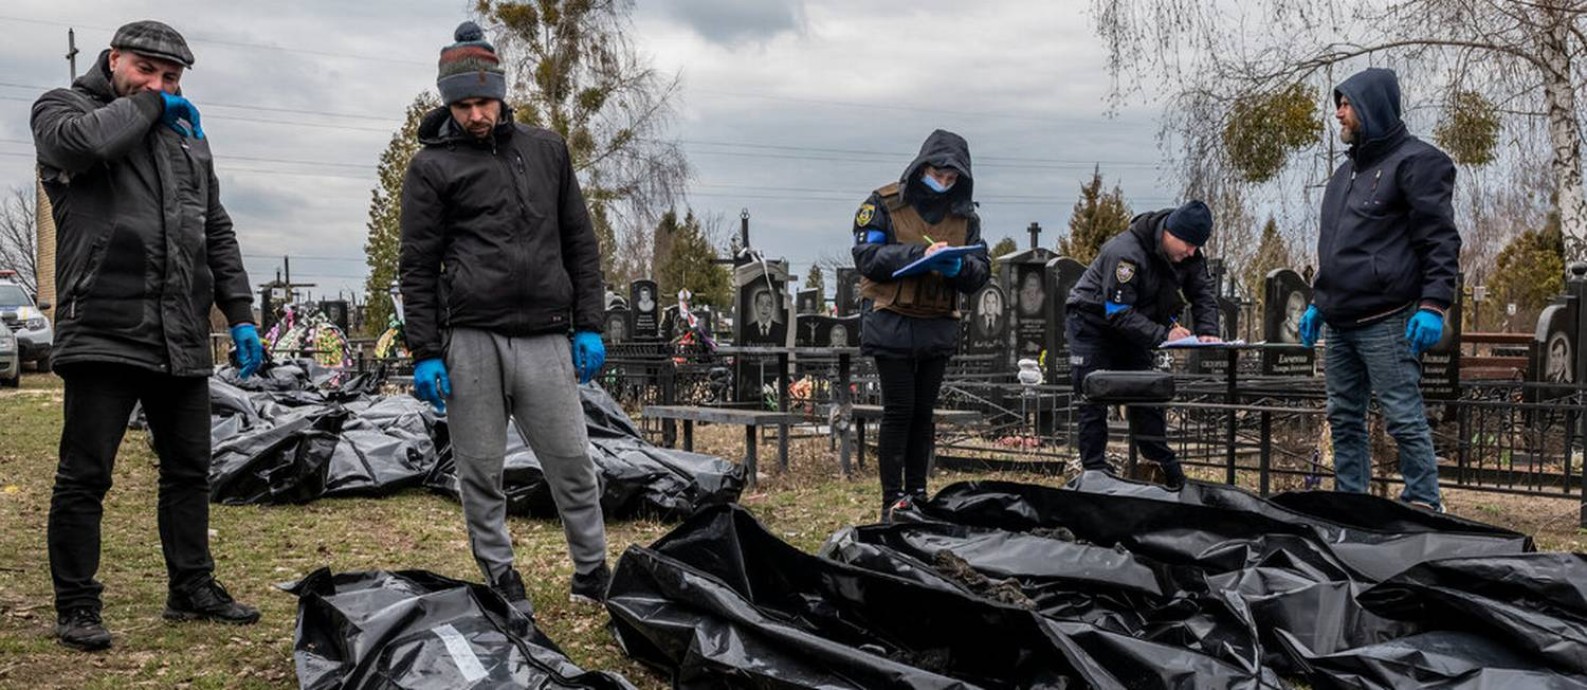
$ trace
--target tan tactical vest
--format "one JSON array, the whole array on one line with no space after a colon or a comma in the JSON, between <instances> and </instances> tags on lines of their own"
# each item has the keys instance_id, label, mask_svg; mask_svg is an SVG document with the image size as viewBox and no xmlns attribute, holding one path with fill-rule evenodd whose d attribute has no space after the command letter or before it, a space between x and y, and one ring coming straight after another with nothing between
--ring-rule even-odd
<instances>
[{"instance_id":1,"label":"tan tactical vest","mask_svg":"<svg viewBox=\"0 0 1587 690\"><path fill-rule=\"evenodd\" d=\"M862 277L860 283L861 295L873 301L873 309L884 309L912 317L928 318L950 316L958 319L956 292L945 278L936 272L928 272L889 281L875 281ZM967 239L968 221L966 217L950 214L937 224L928 224L914 208L904 202L899 184L895 182L875 191L890 215L895 239L900 244L928 244L925 236L952 246L963 246Z\"/></svg>"}]
</instances>

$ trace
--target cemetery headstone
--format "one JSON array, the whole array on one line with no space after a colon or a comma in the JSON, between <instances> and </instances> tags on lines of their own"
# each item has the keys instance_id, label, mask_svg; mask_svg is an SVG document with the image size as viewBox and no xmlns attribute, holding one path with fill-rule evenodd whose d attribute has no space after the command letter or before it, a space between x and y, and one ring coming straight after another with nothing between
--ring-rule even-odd
<instances>
[{"instance_id":1,"label":"cemetery headstone","mask_svg":"<svg viewBox=\"0 0 1587 690\"><path fill-rule=\"evenodd\" d=\"M840 267L836 271L837 286L836 291L836 312L838 316L847 316L859 314L861 305L860 280L861 276L857 269Z\"/></svg>"},{"instance_id":2,"label":"cemetery headstone","mask_svg":"<svg viewBox=\"0 0 1587 690\"><path fill-rule=\"evenodd\" d=\"M629 341L629 312L624 309L613 309L606 312L603 325L604 335L605 340L612 343L620 343Z\"/></svg>"},{"instance_id":3,"label":"cemetery headstone","mask_svg":"<svg viewBox=\"0 0 1587 690\"><path fill-rule=\"evenodd\" d=\"M819 290L810 289L808 290L800 290L797 295L796 302L797 313L801 315L808 314L816 314L820 313L820 297Z\"/></svg>"},{"instance_id":4,"label":"cemetery headstone","mask_svg":"<svg viewBox=\"0 0 1587 690\"><path fill-rule=\"evenodd\" d=\"M802 347L857 347L859 343L859 316L837 317L822 315L801 315L798 319L796 338L796 345Z\"/></svg>"},{"instance_id":5,"label":"cemetery headstone","mask_svg":"<svg viewBox=\"0 0 1587 690\"><path fill-rule=\"evenodd\" d=\"M1311 301L1311 288L1299 273L1291 269L1276 269L1267 275L1264 285L1263 337L1271 347L1262 349L1262 374L1270 376L1315 376L1316 350L1303 346L1299 336L1299 323Z\"/></svg>"},{"instance_id":6,"label":"cemetery headstone","mask_svg":"<svg viewBox=\"0 0 1587 690\"><path fill-rule=\"evenodd\" d=\"M1047 345L1047 331L1049 286L1045 276L1047 263L1056 257L1052 251L1040 246L1003 256L999 263L999 278L1008 300L1010 348L1006 352L1006 361L1002 370L1012 370L1017 360L1026 358L1040 360Z\"/></svg>"},{"instance_id":7,"label":"cemetery headstone","mask_svg":"<svg viewBox=\"0 0 1587 690\"><path fill-rule=\"evenodd\" d=\"M660 326L662 303L658 284L651 280L639 280L633 282L630 287L629 313L631 321L631 335L636 340L647 340L659 338L661 334Z\"/></svg>"},{"instance_id":8,"label":"cemetery headstone","mask_svg":"<svg viewBox=\"0 0 1587 690\"><path fill-rule=\"evenodd\" d=\"M1070 379L1071 366L1066 332L1067 312L1066 302L1069 294L1085 272L1087 266L1070 257L1059 257L1048 262L1046 266L1046 277L1050 284L1048 302L1046 376L1047 382L1066 382Z\"/></svg>"},{"instance_id":9,"label":"cemetery headstone","mask_svg":"<svg viewBox=\"0 0 1587 690\"><path fill-rule=\"evenodd\" d=\"M735 267L734 278L736 291L734 344L741 346L785 346L791 344L790 315L786 295L789 274L786 261L774 261L749 263ZM735 373L740 401L760 400L763 385L776 382L776 358L739 357Z\"/></svg>"},{"instance_id":10,"label":"cemetery headstone","mask_svg":"<svg viewBox=\"0 0 1587 690\"><path fill-rule=\"evenodd\" d=\"M967 356L962 369L968 373L991 373L1007 370L1003 365L1006 359L1009 320L1003 290L992 281L970 296L967 313L962 316L962 352Z\"/></svg>"},{"instance_id":11,"label":"cemetery headstone","mask_svg":"<svg viewBox=\"0 0 1587 690\"><path fill-rule=\"evenodd\" d=\"M1460 379L1462 320L1462 290L1455 290L1455 301L1447 313L1441 339L1431 348L1421 354L1422 374L1420 385L1424 399L1451 401L1459 399L1461 394ZM1462 280L1457 276L1457 285L1462 284Z\"/></svg>"}]
</instances>

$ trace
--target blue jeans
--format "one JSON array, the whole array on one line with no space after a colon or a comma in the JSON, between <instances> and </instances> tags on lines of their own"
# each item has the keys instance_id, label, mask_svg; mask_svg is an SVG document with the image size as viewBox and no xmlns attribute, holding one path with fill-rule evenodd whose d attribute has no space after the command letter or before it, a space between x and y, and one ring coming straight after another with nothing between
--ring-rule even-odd
<instances>
[{"instance_id":1,"label":"blue jeans","mask_svg":"<svg viewBox=\"0 0 1587 690\"><path fill-rule=\"evenodd\" d=\"M1331 426L1334 449L1335 489L1342 492L1366 493L1372 471L1366 417L1371 394L1376 394L1390 434L1398 446L1399 464L1404 483L1401 500L1424 502L1436 508L1440 506L1436 460L1433 453L1432 438L1419 387L1420 367L1404 334L1411 311L1407 310L1375 324L1351 329L1328 327L1326 357L1327 416Z\"/></svg>"}]
</instances>

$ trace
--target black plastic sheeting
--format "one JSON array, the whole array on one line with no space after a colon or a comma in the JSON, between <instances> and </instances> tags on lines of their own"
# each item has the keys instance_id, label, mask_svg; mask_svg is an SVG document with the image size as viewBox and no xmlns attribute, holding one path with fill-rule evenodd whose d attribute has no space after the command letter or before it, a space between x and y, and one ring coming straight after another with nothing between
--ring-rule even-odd
<instances>
[{"instance_id":1,"label":"black plastic sheeting","mask_svg":"<svg viewBox=\"0 0 1587 690\"><path fill-rule=\"evenodd\" d=\"M1587 565L1579 555L1536 553L1525 535L1372 497L1316 492L1264 499L1236 488L1194 483L1179 493L1090 472L1065 489L1001 482L962 483L948 487L917 509L894 514L900 523L841 529L814 558L776 539L740 509L717 509L692 518L649 548L631 547L618 564L608 604L618 637L630 655L666 673L677 687L924 687L1275 688L1297 679L1317 689L1587 687Z\"/></svg>"},{"instance_id":2,"label":"black plastic sheeting","mask_svg":"<svg viewBox=\"0 0 1587 690\"><path fill-rule=\"evenodd\" d=\"M293 657L302 690L369 689L439 690L505 688L632 690L633 686L616 673L582 671L542 632L489 588L421 571L386 572L382 571L337 574L323 568L281 588L300 597Z\"/></svg>"},{"instance_id":3,"label":"black plastic sheeting","mask_svg":"<svg viewBox=\"0 0 1587 690\"><path fill-rule=\"evenodd\" d=\"M439 462L438 437L444 445L445 429L425 404L407 396L329 395L313 391L249 394L212 377L212 428L211 501L224 504L301 503L324 497L385 495L421 484Z\"/></svg>"},{"instance_id":4,"label":"black plastic sheeting","mask_svg":"<svg viewBox=\"0 0 1587 690\"><path fill-rule=\"evenodd\" d=\"M716 457L657 446L644 440L641 432L629 419L615 400L596 385L589 384L579 387L591 446L591 452L602 482L601 500L604 516L622 519L644 517L667 520L679 520L706 506L736 502L745 487L747 475L743 466ZM537 457L513 424L509 424L503 482L510 514L552 518L558 514L551 493ZM457 482L452 457L445 457L425 485L455 499L457 495Z\"/></svg>"},{"instance_id":5,"label":"black plastic sheeting","mask_svg":"<svg viewBox=\"0 0 1587 690\"><path fill-rule=\"evenodd\" d=\"M669 676L675 688L1055 688L1284 687L1281 682L1203 654L1106 630L1088 623L1046 617L1028 609L969 595L939 583L922 582L806 554L772 536L743 509L729 505L700 512L650 547L630 547L618 562L607 603L618 640L630 655Z\"/></svg>"},{"instance_id":6,"label":"black plastic sheeting","mask_svg":"<svg viewBox=\"0 0 1587 690\"><path fill-rule=\"evenodd\" d=\"M296 365L273 365L266 374L248 379L256 390L248 391L226 382L236 374L226 367L211 379L212 434L211 499L224 504L299 503L335 496L380 496L421 485L456 498L456 482L446 422L425 403L406 395L377 395L375 379L358 376L333 386L312 361ZM593 454L601 479L603 511L607 517L679 520L704 506L737 501L747 479L743 466L712 456L650 445L614 399L596 385L584 385L579 389ZM538 461L514 427L509 425L504 483L511 514L554 517L557 511Z\"/></svg>"}]
</instances>

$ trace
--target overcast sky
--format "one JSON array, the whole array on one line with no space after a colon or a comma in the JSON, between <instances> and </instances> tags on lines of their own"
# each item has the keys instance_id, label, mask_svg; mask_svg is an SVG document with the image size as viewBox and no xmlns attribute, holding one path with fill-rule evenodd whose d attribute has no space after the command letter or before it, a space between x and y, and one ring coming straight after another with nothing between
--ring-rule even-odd
<instances>
[{"instance_id":1,"label":"overcast sky","mask_svg":"<svg viewBox=\"0 0 1587 690\"><path fill-rule=\"evenodd\" d=\"M1048 229L1042 243L1051 247L1093 165L1100 164L1109 184L1120 183L1135 211L1173 205L1178 189L1164 187L1155 138L1158 105L1128 102L1109 117L1103 44L1093 35L1087 1L641 0L634 18L636 43L660 70L681 76L678 117L672 128L694 169L689 202L698 214L720 213L734 228L741 208L752 215L752 244L772 257L786 258L801 278L818 256L846 253L853 212L871 189L897 178L928 132L938 127L964 134L971 146L984 232L990 243L1008 235L1027 245L1026 226L1033 220ZM458 0L203 2L6 0L0 16L0 185L31 185L34 157L28 123L29 105L43 90L67 84L66 32L76 28L79 73L87 69L121 23L152 17L182 30L197 57L182 86L201 111L216 158L223 200L235 222L252 281L273 279L282 255L291 255L293 279L317 282L324 293L363 289L365 223L376 161L415 94L434 88L436 56L472 3Z\"/></svg>"}]
</instances>

